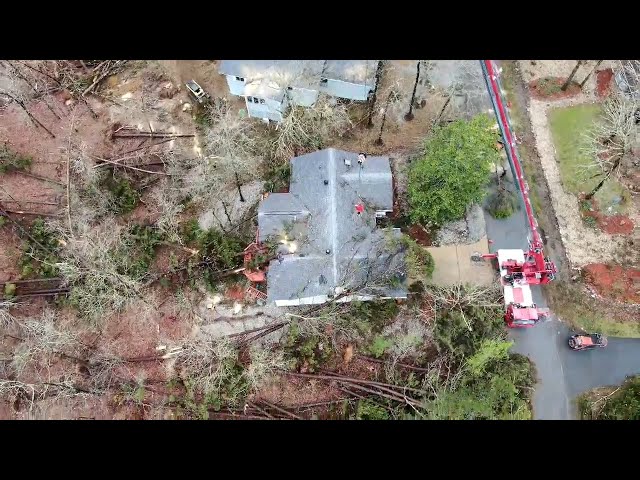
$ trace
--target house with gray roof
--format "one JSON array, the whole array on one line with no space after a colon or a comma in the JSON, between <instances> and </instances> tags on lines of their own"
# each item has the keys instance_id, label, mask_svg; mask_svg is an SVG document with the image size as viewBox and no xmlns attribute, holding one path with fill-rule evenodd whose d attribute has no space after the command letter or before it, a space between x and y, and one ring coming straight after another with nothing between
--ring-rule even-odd
<instances>
[{"instance_id":1,"label":"house with gray roof","mask_svg":"<svg viewBox=\"0 0 640 480\"><path fill-rule=\"evenodd\" d=\"M375 87L375 73L379 61L369 60L222 60L218 69L219 73L225 75L231 94L245 97L248 116L279 122L290 104L309 107L315 104L320 92L336 97L365 102Z\"/></svg>"},{"instance_id":2,"label":"house with gray roof","mask_svg":"<svg viewBox=\"0 0 640 480\"><path fill-rule=\"evenodd\" d=\"M267 302L282 306L324 303L338 296L338 301L369 300L376 298L407 298L407 286L404 245L399 229L378 228L376 218L385 216L393 210L393 191L392 176L388 157L374 157L330 148L293 158L291 162L291 181L288 193L272 193L262 200L258 212L258 237L260 242L274 242L278 247L278 258L270 262L267 274Z\"/></svg>"}]
</instances>

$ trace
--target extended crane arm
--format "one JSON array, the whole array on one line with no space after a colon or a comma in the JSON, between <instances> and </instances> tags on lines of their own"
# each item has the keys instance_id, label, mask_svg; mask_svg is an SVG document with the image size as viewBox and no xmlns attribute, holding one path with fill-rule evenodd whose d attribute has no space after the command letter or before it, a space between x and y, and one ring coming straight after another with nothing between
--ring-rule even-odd
<instances>
[{"instance_id":1,"label":"extended crane arm","mask_svg":"<svg viewBox=\"0 0 640 480\"><path fill-rule=\"evenodd\" d=\"M499 82L498 73L492 60L481 60L480 62L487 87L505 146L505 150L515 182L521 194L521 199L524 205L528 226L530 231L529 250L526 255L526 263L518 268L529 279L530 283L547 283L553 279L556 272L556 266L543 254L543 243L537 227L537 222L534 216L528 192L528 186L524 178L521 164L517 154L516 143L502 96L502 90Z\"/></svg>"}]
</instances>

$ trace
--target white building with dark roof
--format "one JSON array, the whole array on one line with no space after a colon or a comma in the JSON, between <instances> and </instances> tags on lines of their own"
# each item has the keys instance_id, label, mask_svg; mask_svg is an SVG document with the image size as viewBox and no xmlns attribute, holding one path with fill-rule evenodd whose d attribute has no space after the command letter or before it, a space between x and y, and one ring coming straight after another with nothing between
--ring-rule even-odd
<instances>
[{"instance_id":1,"label":"white building with dark roof","mask_svg":"<svg viewBox=\"0 0 640 480\"><path fill-rule=\"evenodd\" d=\"M245 97L248 116L274 121L281 121L283 114L290 103L308 107L314 105L320 92L336 97L359 101L366 101L375 88L375 75L379 60L222 60L219 66L219 73L225 75L231 94Z\"/></svg>"},{"instance_id":2,"label":"white building with dark roof","mask_svg":"<svg viewBox=\"0 0 640 480\"><path fill-rule=\"evenodd\" d=\"M323 303L343 293L339 301L368 300L375 298L407 298L407 289L404 244L399 241L401 234L399 229L378 228L376 218L393 211L393 195L392 176L388 157L367 157L359 164L359 154L330 148L293 158L291 162L291 181L289 193L273 193L261 202L258 212L258 235L261 242L272 240L278 243L280 256L270 263L267 275L267 301L282 306Z\"/></svg>"}]
</instances>

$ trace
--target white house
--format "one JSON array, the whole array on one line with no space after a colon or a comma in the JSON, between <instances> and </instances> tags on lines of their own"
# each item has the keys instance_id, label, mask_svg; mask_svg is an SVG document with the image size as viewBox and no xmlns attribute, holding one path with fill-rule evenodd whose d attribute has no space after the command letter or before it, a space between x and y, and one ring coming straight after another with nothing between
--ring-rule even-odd
<instances>
[{"instance_id":1,"label":"white house","mask_svg":"<svg viewBox=\"0 0 640 480\"><path fill-rule=\"evenodd\" d=\"M245 97L248 115L266 120L281 121L282 115L290 103L302 106L313 106L320 92L333 96L347 99L363 101L367 99L375 87L375 72L379 61L359 60L225 60L220 63L219 72L225 75L231 94Z\"/></svg>"},{"instance_id":2,"label":"white house","mask_svg":"<svg viewBox=\"0 0 640 480\"><path fill-rule=\"evenodd\" d=\"M320 91L333 96L341 98L359 101L366 101L375 88L375 77L378 61L362 60L326 60L320 81Z\"/></svg>"}]
</instances>

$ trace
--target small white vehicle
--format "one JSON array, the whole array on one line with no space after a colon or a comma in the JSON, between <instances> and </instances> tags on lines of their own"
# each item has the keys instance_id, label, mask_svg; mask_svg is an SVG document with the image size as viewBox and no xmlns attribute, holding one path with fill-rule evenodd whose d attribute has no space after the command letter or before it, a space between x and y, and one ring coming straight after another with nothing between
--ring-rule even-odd
<instances>
[{"instance_id":1,"label":"small white vehicle","mask_svg":"<svg viewBox=\"0 0 640 480\"><path fill-rule=\"evenodd\" d=\"M185 84L190 94L197 102L201 104L205 101L208 96L201 87L195 80L189 80Z\"/></svg>"}]
</instances>

